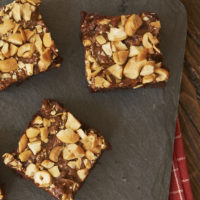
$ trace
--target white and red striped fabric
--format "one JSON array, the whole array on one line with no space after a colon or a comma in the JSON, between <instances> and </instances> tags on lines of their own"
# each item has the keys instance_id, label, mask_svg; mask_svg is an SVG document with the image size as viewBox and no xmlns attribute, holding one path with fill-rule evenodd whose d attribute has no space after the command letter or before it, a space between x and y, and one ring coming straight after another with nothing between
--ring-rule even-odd
<instances>
[{"instance_id":1,"label":"white and red striped fabric","mask_svg":"<svg viewBox=\"0 0 200 200\"><path fill-rule=\"evenodd\" d=\"M193 200L193 197L191 189L188 171L186 159L185 155L184 150L183 142L181 133L179 120L177 120L176 133L175 139L175 143L173 159L173 163L171 179L171 184L170 189L169 200Z\"/></svg>"}]
</instances>

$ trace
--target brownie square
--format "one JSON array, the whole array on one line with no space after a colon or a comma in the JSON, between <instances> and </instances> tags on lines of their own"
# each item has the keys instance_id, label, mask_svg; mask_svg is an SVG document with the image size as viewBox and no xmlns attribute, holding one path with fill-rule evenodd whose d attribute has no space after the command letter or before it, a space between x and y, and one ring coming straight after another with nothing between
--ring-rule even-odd
<instances>
[{"instance_id":1,"label":"brownie square","mask_svg":"<svg viewBox=\"0 0 200 200\"><path fill-rule=\"evenodd\" d=\"M97 91L121 88L135 88L142 87L149 85L156 87L164 86L169 78L169 73L163 63L162 53L160 49L160 43L159 34L161 26L160 20L156 14L144 12L140 14L125 15L119 16L103 16L81 12L81 37L83 45L85 49L85 66L87 82L92 91L96 92Z\"/></svg>"},{"instance_id":2,"label":"brownie square","mask_svg":"<svg viewBox=\"0 0 200 200\"><path fill-rule=\"evenodd\" d=\"M35 115L25 131L22 135L19 141L17 150L12 153L7 153L3 155L5 165L16 171L24 177L31 180L39 187L47 191L53 196L59 200L73 200L75 195L102 154L109 146L106 142L103 136L101 136L96 130L84 128L80 122L69 112L56 102L48 100L44 100L40 111Z\"/></svg>"},{"instance_id":3,"label":"brownie square","mask_svg":"<svg viewBox=\"0 0 200 200\"><path fill-rule=\"evenodd\" d=\"M17 0L12 3L5 6L0 9L0 91L5 89L14 83L21 82L27 79L32 76L46 71L50 69L59 67L61 63L61 59L58 55L58 49L57 49L49 31L43 20L41 15L38 10L38 6L40 5L40 0Z\"/></svg>"}]
</instances>

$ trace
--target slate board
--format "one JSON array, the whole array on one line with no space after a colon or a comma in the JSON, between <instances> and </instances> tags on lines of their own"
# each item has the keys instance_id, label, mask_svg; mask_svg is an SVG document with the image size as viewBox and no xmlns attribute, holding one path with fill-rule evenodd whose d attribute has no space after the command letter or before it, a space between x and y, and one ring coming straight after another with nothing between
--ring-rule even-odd
<instances>
[{"instance_id":1,"label":"slate board","mask_svg":"<svg viewBox=\"0 0 200 200\"><path fill-rule=\"evenodd\" d=\"M42 74L27 81L19 87L12 87L0 94L0 154L12 151L17 145L18 140L32 116L40 107L43 98L56 99L62 103L83 122L99 130L112 144L113 150L105 153L77 196L76 200L167 200L169 188L175 126L179 96L185 44L187 23L186 12L182 4L176 0L52 0L43 0L41 11L54 37L64 61L61 68ZM130 13L144 11L158 12L162 22L162 47L165 57L165 64L170 67L171 77L166 89L156 89L120 90L105 93L89 94L84 74L84 53L79 37L79 23L81 10L107 15L119 15L123 13ZM8 200L43 200L49 200L54 199L45 192L36 188L32 183L18 177L12 171L5 167L1 160L0 167L0 179L5 185L5 190ZM11 1L1 0L0 5L4 5Z\"/></svg>"}]
</instances>

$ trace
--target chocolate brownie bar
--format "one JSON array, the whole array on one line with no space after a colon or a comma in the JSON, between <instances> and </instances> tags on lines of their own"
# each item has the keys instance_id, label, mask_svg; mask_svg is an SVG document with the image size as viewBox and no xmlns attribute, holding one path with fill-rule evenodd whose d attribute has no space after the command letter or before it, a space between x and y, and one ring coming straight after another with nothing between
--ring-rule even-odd
<instances>
[{"instance_id":1,"label":"chocolate brownie bar","mask_svg":"<svg viewBox=\"0 0 200 200\"><path fill-rule=\"evenodd\" d=\"M109 146L105 141L104 137L100 135L96 130L84 128L80 122L69 112L59 105L56 101L44 100L41 108L30 123L28 127L22 135L19 141L17 150L12 153L7 153L3 155L4 163L10 168L15 170L24 177L31 180L39 187L47 191L53 196L59 200L73 200L76 193L80 188L83 183L101 155Z\"/></svg>"},{"instance_id":2,"label":"chocolate brownie bar","mask_svg":"<svg viewBox=\"0 0 200 200\"><path fill-rule=\"evenodd\" d=\"M163 85L169 80L169 73L163 63L162 53L160 49L160 45L159 34L161 26L160 20L156 14L144 12L140 14L125 15L112 17L86 13L82 11L81 16L81 37L85 50L85 67L88 84L92 91L97 92L95 91L122 88L136 88L148 85L156 87Z\"/></svg>"},{"instance_id":3,"label":"chocolate brownie bar","mask_svg":"<svg viewBox=\"0 0 200 200\"><path fill-rule=\"evenodd\" d=\"M43 20L41 15L38 10L38 6L40 5L40 0L17 0L12 3L5 6L0 9L0 91L1 91L15 83L24 81L30 77L46 71L52 68L59 67L61 63L61 59L58 55L58 49L57 49L49 31Z\"/></svg>"}]
</instances>

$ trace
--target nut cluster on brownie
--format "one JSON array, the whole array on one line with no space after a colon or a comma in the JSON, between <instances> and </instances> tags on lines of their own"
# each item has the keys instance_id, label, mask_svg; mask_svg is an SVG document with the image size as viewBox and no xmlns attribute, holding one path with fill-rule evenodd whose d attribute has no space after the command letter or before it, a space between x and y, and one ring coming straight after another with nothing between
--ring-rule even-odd
<instances>
[{"instance_id":1,"label":"nut cluster on brownie","mask_svg":"<svg viewBox=\"0 0 200 200\"><path fill-rule=\"evenodd\" d=\"M48 191L51 195L60 200L73 200L75 194L79 189L81 185L87 177L89 172L103 152L108 146L103 137L97 131L90 129L84 129L79 121L69 112L68 112L55 101L45 100L39 112L31 122L19 141L17 151L13 153L7 153L3 155L4 163L9 167L15 170L20 174L25 177L32 180L36 185Z\"/></svg>"},{"instance_id":2,"label":"nut cluster on brownie","mask_svg":"<svg viewBox=\"0 0 200 200\"><path fill-rule=\"evenodd\" d=\"M165 68L163 64L162 54L160 48L159 34L161 26L159 19L155 13L148 13L144 12L139 15L135 14L131 15L125 15L113 17L101 16L92 14L88 14L83 12L82 15L81 25L82 41L85 48L85 61L86 75L89 86L93 91L103 90L103 89L126 88L137 88L148 84L159 86L160 83L165 83L169 78L169 73Z\"/></svg>"},{"instance_id":3,"label":"nut cluster on brownie","mask_svg":"<svg viewBox=\"0 0 200 200\"><path fill-rule=\"evenodd\" d=\"M17 0L1 8L0 13L0 91L3 90L14 83L23 81L29 77L45 71L51 68L60 66L60 60L58 56L58 50L55 46L54 42L48 29L43 20L41 15L38 11L38 7L40 4L40 0Z\"/></svg>"}]
</instances>

